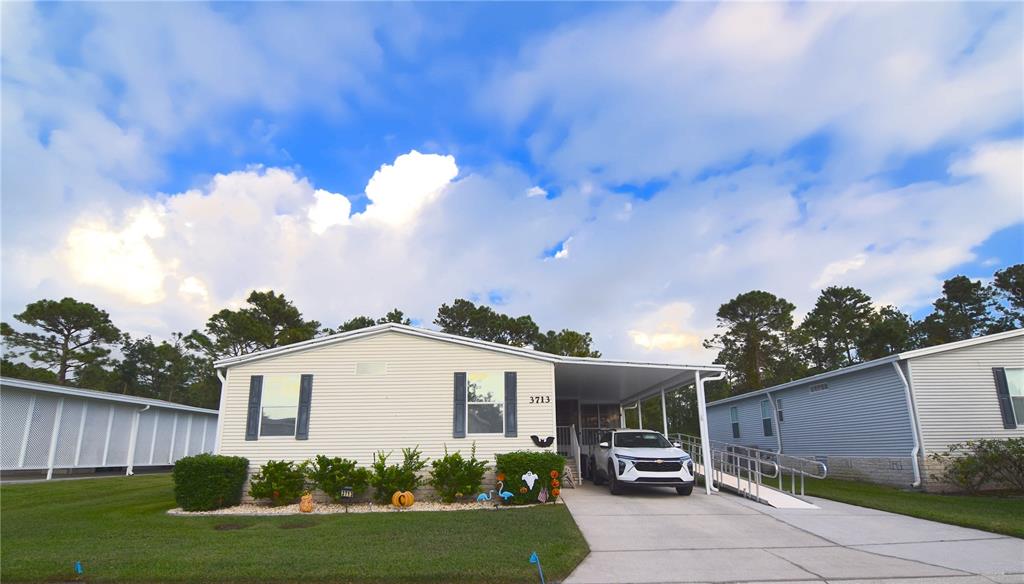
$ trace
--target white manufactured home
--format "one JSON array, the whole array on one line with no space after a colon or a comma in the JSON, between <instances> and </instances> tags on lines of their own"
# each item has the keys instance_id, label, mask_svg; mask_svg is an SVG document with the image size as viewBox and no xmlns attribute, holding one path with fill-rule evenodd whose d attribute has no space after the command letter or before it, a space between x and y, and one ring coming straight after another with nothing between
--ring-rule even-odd
<instances>
[{"instance_id":1,"label":"white manufactured home","mask_svg":"<svg viewBox=\"0 0 1024 584\"><path fill-rule=\"evenodd\" d=\"M829 476L862 480L940 490L945 486L931 477L941 470L930 455L945 452L950 445L976 439L1024 438L1024 330L1017 330L906 352L707 404L711 438L714 442L756 447L795 456L817 458L827 464Z\"/></svg>"},{"instance_id":2,"label":"white manufactured home","mask_svg":"<svg viewBox=\"0 0 1024 584\"><path fill-rule=\"evenodd\" d=\"M688 384L696 384L703 396L703 381L723 377L720 365L694 366L566 357L390 323L218 361L215 365L223 383L218 434L218 453L248 457L251 471L269 460L305 460L319 454L349 458L368 466L375 451L392 451L417 446L430 458L443 456L445 450L466 453L475 445L478 458L493 460L494 455L517 450L550 449L566 454L579 473L581 443L593 440L600 428L621 427L622 407ZM662 429L668 422L644 420L647 427Z\"/></svg>"},{"instance_id":3,"label":"white manufactured home","mask_svg":"<svg viewBox=\"0 0 1024 584\"><path fill-rule=\"evenodd\" d=\"M28 475L45 472L46 479L55 473L68 473L101 468L123 468L127 474L140 467L168 467L184 456L213 451L216 436L217 412L170 402L127 395L0 377L0 469L6 478L15 474Z\"/></svg>"}]
</instances>

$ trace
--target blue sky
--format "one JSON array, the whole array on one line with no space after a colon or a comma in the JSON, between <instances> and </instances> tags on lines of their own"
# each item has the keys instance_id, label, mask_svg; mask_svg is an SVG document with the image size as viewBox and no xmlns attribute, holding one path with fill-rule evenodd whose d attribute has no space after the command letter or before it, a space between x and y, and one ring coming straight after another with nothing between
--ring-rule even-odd
<instances>
[{"instance_id":1,"label":"blue sky","mask_svg":"<svg viewBox=\"0 0 1024 584\"><path fill-rule=\"evenodd\" d=\"M382 314L397 305L427 325L439 304L461 296L485 301L514 314L531 313L545 327L591 330L605 355L671 360L710 360L699 342L713 331L716 306L741 292L758 287L785 296L806 312L822 285L859 285L881 303L921 316L950 274L989 278L994 270L1024 260L1022 17L1020 4L680 4L654 3L190 4L4 4L3 9L3 318L41 297L70 295L102 305L127 331L157 336L198 327L215 309L236 304L253 288L282 290L310 315L332 326L358 314Z\"/></svg>"}]
</instances>

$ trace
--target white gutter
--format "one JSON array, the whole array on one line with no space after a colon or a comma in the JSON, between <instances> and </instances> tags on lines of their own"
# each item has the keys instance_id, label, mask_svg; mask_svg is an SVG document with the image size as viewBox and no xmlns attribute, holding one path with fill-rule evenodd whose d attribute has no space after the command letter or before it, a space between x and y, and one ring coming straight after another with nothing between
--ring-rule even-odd
<instances>
[{"instance_id":1,"label":"white gutter","mask_svg":"<svg viewBox=\"0 0 1024 584\"><path fill-rule=\"evenodd\" d=\"M912 450L912 466L914 478L913 487L919 487L921 484L921 477L918 459L918 455L920 451L920 443L916 429L917 423L912 400L910 387L909 383L900 366L898 361L893 361L892 365L896 371L904 387L906 403L910 425L914 446Z\"/></svg>"}]
</instances>

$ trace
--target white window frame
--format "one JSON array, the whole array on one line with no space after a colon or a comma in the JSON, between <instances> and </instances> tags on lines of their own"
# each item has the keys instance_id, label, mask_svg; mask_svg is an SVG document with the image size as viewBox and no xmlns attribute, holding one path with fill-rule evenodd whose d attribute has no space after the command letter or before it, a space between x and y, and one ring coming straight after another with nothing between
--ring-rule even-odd
<instances>
[{"instance_id":1,"label":"white window frame","mask_svg":"<svg viewBox=\"0 0 1024 584\"><path fill-rule=\"evenodd\" d=\"M737 439L741 437L741 434L739 418L738 407L736 406L730 406L730 419L732 431L732 436Z\"/></svg>"},{"instance_id":2,"label":"white window frame","mask_svg":"<svg viewBox=\"0 0 1024 584\"><path fill-rule=\"evenodd\" d=\"M476 371L467 371L466 376L467 381L465 410L466 430L466 435L478 435L487 436L504 435L505 431L505 409L506 407L504 397L504 372L491 371L487 370L478 370ZM470 431L470 416L469 411L470 405L500 405L500 412L501 426L499 431L493 432L476 432ZM469 380L472 374L480 374L495 375L499 380L500 386L497 391L497 397L501 397L500 401L471 401L469 387Z\"/></svg>"},{"instance_id":3,"label":"white window frame","mask_svg":"<svg viewBox=\"0 0 1024 584\"><path fill-rule=\"evenodd\" d=\"M776 398L775 401L776 411L776 415L780 424L784 421L783 418L783 405L782 398Z\"/></svg>"},{"instance_id":4,"label":"white window frame","mask_svg":"<svg viewBox=\"0 0 1024 584\"><path fill-rule=\"evenodd\" d=\"M1024 426L1024 411L1018 412L1014 402L1015 397L1020 398L1024 397L1024 393L1017 395L1013 393L1014 386L1010 382L1010 377L1009 372L1024 372L1024 368L1014 367L1007 367L1003 369L1006 382L1009 400L1010 410L1014 417L1014 420L1018 427Z\"/></svg>"},{"instance_id":5,"label":"white window frame","mask_svg":"<svg viewBox=\"0 0 1024 584\"><path fill-rule=\"evenodd\" d=\"M269 377L291 377L293 374L271 374L263 375L264 384L260 399L260 404L258 412L259 416L259 426L257 432L257 437L259 440L270 439L294 439L298 430L298 413L301 396L301 386L302 374L294 374L296 378L298 382L296 394L295 409L295 426L292 433L288 435L277 434L273 435L263 435L263 418L264 400L266 396L266 382ZM268 406L271 407L284 407L282 406Z\"/></svg>"},{"instance_id":6,"label":"white window frame","mask_svg":"<svg viewBox=\"0 0 1024 584\"><path fill-rule=\"evenodd\" d=\"M762 432L765 438L774 436L774 431L775 431L772 413L772 407L770 399L763 399L760 403L760 410L762 422ZM771 433L765 432L766 428L770 429ZM768 427L765 426L765 421L768 421ZM766 404L767 406L767 417L766 414Z\"/></svg>"}]
</instances>

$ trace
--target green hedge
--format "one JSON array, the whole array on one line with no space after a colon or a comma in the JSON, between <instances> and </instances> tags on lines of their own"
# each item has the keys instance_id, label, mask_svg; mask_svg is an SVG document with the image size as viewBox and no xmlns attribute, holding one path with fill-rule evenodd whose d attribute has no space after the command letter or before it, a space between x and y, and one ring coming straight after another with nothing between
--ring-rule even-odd
<instances>
[{"instance_id":1,"label":"green hedge","mask_svg":"<svg viewBox=\"0 0 1024 584\"><path fill-rule=\"evenodd\" d=\"M239 504L242 496L242 488L246 479L248 464L248 459L241 457L214 455L205 453L179 459L174 465L173 474L175 500L181 508L187 511L202 511L222 508Z\"/></svg>"},{"instance_id":2,"label":"green hedge","mask_svg":"<svg viewBox=\"0 0 1024 584\"><path fill-rule=\"evenodd\" d=\"M282 506L297 502L306 489L306 463L298 464L291 461L277 461L271 460L259 468L261 469L250 478L250 485L249 494L255 499L267 499L275 506Z\"/></svg>"},{"instance_id":3,"label":"green hedge","mask_svg":"<svg viewBox=\"0 0 1024 584\"><path fill-rule=\"evenodd\" d=\"M515 451L508 453L496 455L496 471L498 476L504 476L504 490L514 493L509 503L518 505L538 502L538 496L542 488L548 488L548 502L553 502L556 498L553 494L553 489L560 488L563 470L565 465L565 457L553 452L543 451ZM538 476L531 490L522 478L529 470ZM523 488L527 488L526 494L519 491ZM551 477L553 471L557 473L556 477ZM558 487L553 485L552 481L557 481ZM495 493L494 498L500 497Z\"/></svg>"}]
</instances>

